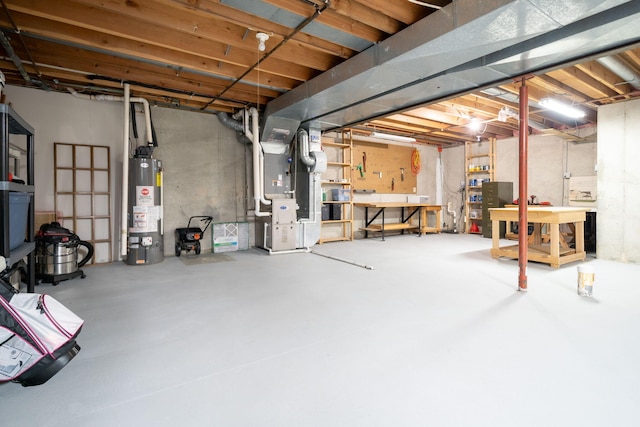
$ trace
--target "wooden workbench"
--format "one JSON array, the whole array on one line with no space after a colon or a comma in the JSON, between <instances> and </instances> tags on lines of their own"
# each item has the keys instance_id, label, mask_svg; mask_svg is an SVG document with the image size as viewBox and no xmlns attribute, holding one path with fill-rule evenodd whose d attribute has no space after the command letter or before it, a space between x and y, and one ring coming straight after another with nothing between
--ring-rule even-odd
<instances>
[{"instance_id":1,"label":"wooden workbench","mask_svg":"<svg viewBox=\"0 0 640 427\"><path fill-rule=\"evenodd\" d=\"M533 234L529 238L527 256L528 260L550 264L553 268L557 268L561 265L570 262L584 260L586 256L584 248L584 224L588 208L570 207L551 207L529 206L527 210L527 222L534 224ZM510 207L508 208L495 208L489 209L492 223L492 245L491 254L493 258L505 257L517 259L519 255L518 245L500 247L499 222L504 221L517 222L519 217L518 207ZM560 224L566 224L573 225L575 249L570 247L560 232ZM541 228L545 223L549 234L548 243L544 243Z\"/></svg>"},{"instance_id":2,"label":"wooden workbench","mask_svg":"<svg viewBox=\"0 0 640 427\"><path fill-rule=\"evenodd\" d=\"M441 206L421 203L397 202L360 202L353 205L365 208L365 227L359 228L365 232L365 238L368 238L368 232L381 232L383 241L385 236L385 231L399 231L403 234L405 230L417 231L421 235L424 233L432 232L439 233L441 230ZM387 223L385 216L385 209L400 209L400 222ZM430 211L435 214L435 227L429 227L427 215ZM419 212L417 216L418 221L417 225L411 222L412 217ZM376 213L369 219L369 209L377 209ZM381 223L372 223L381 216ZM405 208L408 214L405 217Z\"/></svg>"}]
</instances>

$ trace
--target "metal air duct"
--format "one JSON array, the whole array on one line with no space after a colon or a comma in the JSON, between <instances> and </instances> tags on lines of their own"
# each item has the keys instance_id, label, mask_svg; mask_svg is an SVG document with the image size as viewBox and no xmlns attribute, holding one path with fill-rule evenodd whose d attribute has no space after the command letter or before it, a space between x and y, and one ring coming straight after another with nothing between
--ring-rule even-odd
<instances>
[{"instance_id":1,"label":"metal air duct","mask_svg":"<svg viewBox=\"0 0 640 427\"><path fill-rule=\"evenodd\" d=\"M537 72L640 41L637 23L640 18L640 1L569 0L560 2L545 0L496 0L479 2L475 0L458 0L315 78L280 96L267 105L261 141L268 141L276 129L285 131L289 142L300 124L313 123L325 131L347 126L499 83L530 73Z\"/></svg>"}]
</instances>

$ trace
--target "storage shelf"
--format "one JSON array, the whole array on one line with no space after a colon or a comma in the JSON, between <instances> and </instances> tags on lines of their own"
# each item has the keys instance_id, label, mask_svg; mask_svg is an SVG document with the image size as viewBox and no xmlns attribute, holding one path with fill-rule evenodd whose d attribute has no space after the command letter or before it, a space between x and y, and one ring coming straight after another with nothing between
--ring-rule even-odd
<instances>
[{"instance_id":1,"label":"storage shelf","mask_svg":"<svg viewBox=\"0 0 640 427\"><path fill-rule=\"evenodd\" d=\"M321 238L319 241L320 244L325 243L335 242L342 241L349 241L353 240L349 237L329 237L325 238Z\"/></svg>"},{"instance_id":2,"label":"storage shelf","mask_svg":"<svg viewBox=\"0 0 640 427\"><path fill-rule=\"evenodd\" d=\"M35 242L26 242L11 250L10 257L5 257L7 265L12 265L18 262L23 258L29 255L35 248Z\"/></svg>"},{"instance_id":3,"label":"storage shelf","mask_svg":"<svg viewBox=\"0 0 640 427\"><path fill-rule=\"evenodd\" d=\"M24 192L33 193L35 190L35 186L33 185L22 184L14 182L4 181L0 181L0 190L19 192Z\"/></svg>"},{"instance_id":4,"label":"storage shelf","mask_svg":"<svg viewBox=\"0 0 640 427\"><path fill-rule=\"evenodd\" d=\"M493 154L489 153L480 153L478 154L472 154L467 156L467 160L469 160L477 158L489 157Z\"/></svg>"},{"instance_id":5,"label":"storage shelf","mask_svg":"<svg viewBox=\"0 0 640 427\"><path fill-rule=\"evenodd\" d=\"M349 181L338 181L325 180L321 181L321 184L326 185L351 185L351 182Z\"/></svg>"},{"instance_id":6,"label":"storage shelf","mask_svg":"<svg viewBox=\"0 0 640 427\"><path fill-rule=\"evenodd\" d=\"M15 265L26 257L26 274L27 292L33 293L35 289L35 215L33 195L35 191L35 168L34 157L35 153L34 138L34 129L7 104L0 104L1 135L0 150L4 158L0 159L0 177L5 178L9 175L8 163L10 153L9 144L10 135L26 135L26 150L19 149L26 152L27 163L25 184L6 181L0 181L0 225L2 232L0 233L3 237L0 241L0 255L6 259L7 268L14 270L18 267ZM21 192L30 194L30 201L27 212L26 231L27 242L19 244L16 248L11 249L9 236L10 232L24 234L25 230L11 230L10 223L11 214L10 197L10 192Z\"/></svg>"},{"instance_id":7,"label":"storage shelf","mask_svg":"<svg viewBox=\"0 0 640 427\"><path fill-rule=\"evenodd\" d=\"M323 224L337 224L350 223L353 221L349 219L344 219L346 220L324 220L320 222Z\"/></svg>"},{"instance_id":8,"label":"storage shelf","mask_svg":"<svg viewBox=\"0 0 640 427\"><path fill-rule=\"evenodd\" d=\"M479 193L483 191L483 185L470 185L471 181L476 184L482 179L477 177L488 178L490 183L495 180L495 160L496 142L495 138L490 138L488 142L478 143L469 141L465 143L465 157L466 161L465 166L465 188L467 195ZM468 196L465 201L465 214L466 224L465 229L468 234L483 234L482 231L474 232L470 231L472 224L482 222L482 217L471 218L471 210L478 214L478 209L483 206L483 201L470 201ZM479 165L473 161L477 159L485 159L478 162L488 169L476 170L472 170L471 166L475 167Z\"/></svg>"},{"instance_id":9,"label":"storage shelf","mask_svg":"<svg viewBox=\"0 0 640 427\"><path fill-rule=\"evenodd\" d=\"M326 140L323 140L322 143L323 146L328 146L344 148L351 148L351 144L349 143L344 143L334 142Z\"/></svg>"},{"instance_id":10,"label":"storage shelf","mask_svg":"<svg viewBox=\"0 0 640 427\"><path fill-rule=\"evenodd\" d=\"M343 129L340 142L326 138L322 138L322 145L326 148L325 152L327 156L327 171L321 180L323 191L352 192L352 145L351 132ZM323 218L342 218L321 220L321 235L318 243L353 240L353 206L352 197L347 200L323 200ZM326 197L332 197L329 193Z\"/></svg>"}]
</instances>

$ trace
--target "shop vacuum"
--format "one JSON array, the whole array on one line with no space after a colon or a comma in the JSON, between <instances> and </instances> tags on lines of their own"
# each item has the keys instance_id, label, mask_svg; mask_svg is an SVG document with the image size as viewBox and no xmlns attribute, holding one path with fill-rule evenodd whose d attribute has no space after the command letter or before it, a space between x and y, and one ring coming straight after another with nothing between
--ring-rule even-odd
<instances>
[{"instance_id":1,"label":"shop vacuum","mask_svg":"<svg viewBox=\"0 0 640 427\"><path fill-rule=\"evenodd\" d=\"M79 276L85 278L84 272L80 268L90 260L94 253L93 244L82 240L70 230L63 227L57 222L51 223L42 225L36 236L36 277L42 282L51 283L56 286L60 281L72 279ZM82 247L86 248L87 252L81 260L78 260L79 254L78 249Z\"/></svg>"},{"instance_id":2,"label":"shop vacuum","mask_svg":"<svg viewBox=\"0 0 640 427\"><path fill-rule=\"evenodd\" d=\"M30 293L19 293L0 273L0 382L12 381L27 386L41 385L47 381L64 367L81 349L76 340L84 321L59 302L49 295ZM5 259L0 257L0 270L6 270Z\"/></svg>"}]
</instances>

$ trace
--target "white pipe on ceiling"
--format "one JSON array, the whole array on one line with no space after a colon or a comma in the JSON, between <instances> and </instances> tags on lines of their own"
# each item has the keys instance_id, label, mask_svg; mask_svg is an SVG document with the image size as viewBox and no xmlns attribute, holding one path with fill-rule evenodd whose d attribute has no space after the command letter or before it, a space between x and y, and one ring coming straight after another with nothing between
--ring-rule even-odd
<instances>
[{"instance_id":1,"label":"white pipe on ceiling","mask_svg":"<svg viewBox=\"0 0 640 427\"><path fill-rule=\"evenodd\" d=\"M640 76L634 70L629 67L623 62L616 58L612 56L597 58L597 62L604 66L617 75L622 78L625 82L629 84L636 89L640 89Z\"/></svg>"},{"instance_id":2,"label":"white pipe on ceiling","mask_svg":"<svg viewBox=\"0 0 640 427\"><path fill-rule=\"evenodd\" d=\"M124 83L124 97L109 95L93 95L81 94L69 87L66 88L73 96L82 99L102 101L109 101L124 102L123 160L122 195L122 206L120 248L120 255L124 258L127 254L128 202L128 165L130 122L130 103L135 102L143 105L145 119L146 139L149 146L153 143L149 104L146 99L138 97L130 97L130 84ZM164 227L164 221L162 221L162 227Z\"/></svg>"},{"instance_id":3,"label":"white pipe on ceiling","mask_svg":"<svg viewBox=\"0 0 640 427\"><path fill-rule=\"evenodd\" d=\"M254 195L255 207L255 214L257 217L262 216L269 216L271 212L265 212L261 211L261 204L270 205L272 201L264 199L264 190L263 165L264 159L259 137L258 110L253 107L248 110L245 110L243 123L244 127L244 133L252 140L253 170ZM251 128L248 126L250 121Z\"/></svg>"}]
</instances>

